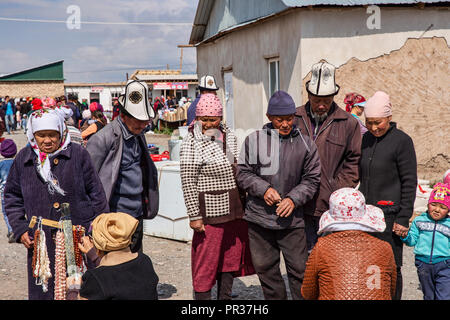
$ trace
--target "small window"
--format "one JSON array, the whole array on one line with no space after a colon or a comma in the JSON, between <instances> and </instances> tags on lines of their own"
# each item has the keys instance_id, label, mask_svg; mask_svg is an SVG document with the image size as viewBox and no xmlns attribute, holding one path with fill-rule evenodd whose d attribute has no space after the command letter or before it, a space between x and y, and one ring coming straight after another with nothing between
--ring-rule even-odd
<instances>
[{"instance_id":1,"label":"small window","mask_svg":"<svg viewBox=\"0 0 450 320\"><path fill-rule=\"evenodd\" d=\"M280 90L279 71L279 59L271 59L273 60L269 60L269 97L271 97L276 91Z\"/></svg>"}]
</instances>

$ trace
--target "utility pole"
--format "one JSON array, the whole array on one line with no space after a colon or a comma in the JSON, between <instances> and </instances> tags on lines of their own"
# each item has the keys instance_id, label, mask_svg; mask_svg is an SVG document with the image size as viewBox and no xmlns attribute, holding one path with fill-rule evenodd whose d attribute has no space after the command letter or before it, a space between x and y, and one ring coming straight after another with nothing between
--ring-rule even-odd
<instances>
[{"instance_id":1,"label":"utility pole","mask_svg":"<svg viewBox=\"0 0 450 320\"><path fill-rule=\"evenodd\" d=\"M182 68L183 54L183 48L190 48L195 46L193 45L178 45L177 47L181 49L180 58L180 73L182 72Z\"/></svg>"}]
</instances>

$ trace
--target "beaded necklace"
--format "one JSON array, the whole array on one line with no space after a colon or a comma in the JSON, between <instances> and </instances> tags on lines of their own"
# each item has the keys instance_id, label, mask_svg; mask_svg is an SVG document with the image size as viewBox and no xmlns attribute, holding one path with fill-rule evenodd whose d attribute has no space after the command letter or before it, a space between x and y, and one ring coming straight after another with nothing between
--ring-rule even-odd
<instances>
[{"instance_id":1,"label":"beaded necklace","mask_svg":"<svg viewBox=\"0 0 450 320\"><path fill-rule=\"evenodd\" d=\"M56 234L55 261L55 277L54 300L66 300L66 261L65 244L64 233L59 229Z\"/></svg>"},{"instance_id":2,"label":"beaded necklace","mask_svg":"<svg viewBox=\"0 0 450 320\"><path fill-rule=\"evenodd\" d=\"M37 285L41 285L43 292L48 292L48 281L52 276L50 269L50 263L47 250L46 241L46 237L42 227L42 217L39 217L38 227L35 233L35 239L32 266L33 275L36 279L35 284Z\"/></svg>"},{"instance_id":3,"label":"beaded necklace","mask_svg":"<svg viewBox=\"0 0 450 320\"><path fill-rule=\"evenodd\" d=\"M78 271L82 274L87 270L87 268L83 258L83 255L78 246L79 243L81 243L81 239L84 235L84 228L80 225L76 225L75 227L74 225L73 236L74 248L75 262L77 266Z\"/></svg>"}]
</instances>

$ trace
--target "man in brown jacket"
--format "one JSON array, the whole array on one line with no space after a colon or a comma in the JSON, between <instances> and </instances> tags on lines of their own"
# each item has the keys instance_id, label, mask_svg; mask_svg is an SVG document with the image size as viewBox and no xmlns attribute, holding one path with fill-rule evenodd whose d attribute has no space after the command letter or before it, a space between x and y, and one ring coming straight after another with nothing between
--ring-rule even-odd
<instances>
[{"instance_id":1,"label":"man in brown jacket","mask_svg":"<svg viewBox=\"0 0 450 320\"><path fill-rule=\"evenodd\" d=\"M308 92L308 102L303 106L296 108L295 125L300 129L301 133L310 137L317 146L321 164L321 179L320 188L313 198L305 207L305 229L307 238L308 252L312 249L317 241L318 224L320 217L329 207L328 201L332 192L343 187L356 187L359 179L358 166L361 153L361 134L357 120L338 106L334 101L334 96L339 92L339 86L335 84L335 66L324 62L313 65L311 80L306 83L306 88Z\"/></svg>"}]
</instances>

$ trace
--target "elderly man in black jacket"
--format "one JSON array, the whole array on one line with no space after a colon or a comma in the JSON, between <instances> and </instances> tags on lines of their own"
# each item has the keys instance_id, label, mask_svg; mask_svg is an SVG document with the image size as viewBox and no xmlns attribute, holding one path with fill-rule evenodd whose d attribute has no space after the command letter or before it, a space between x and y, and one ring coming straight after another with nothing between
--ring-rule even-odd
<instances>
[{"instance_id":1,"label":"elderly man in black jacket","mask_svg":"<svg viewBox=\"0 0 450 320\"><path fill-rule=\"evenodd\" d=\"M292 299L302 299L300 291L302 285L307 257L307 250L303 216L303 205L313 197L316 192L320 182L320 162L316 147L310 138L301 134L299 130L293 125L295 109L295 103L289 95L282 91L278 91L270 99L267 115L271 123L265 125L263 130L257 131L251 134L246 138L238 165L237 178L239 186L247 192L247 200L244 219L248 222L250 246L253 263L256 270L266 299L287 299L286 290L279 266L280 260L280 250L284 256Z\"/></svg>"}]
</instances>

